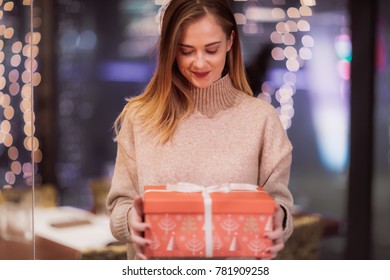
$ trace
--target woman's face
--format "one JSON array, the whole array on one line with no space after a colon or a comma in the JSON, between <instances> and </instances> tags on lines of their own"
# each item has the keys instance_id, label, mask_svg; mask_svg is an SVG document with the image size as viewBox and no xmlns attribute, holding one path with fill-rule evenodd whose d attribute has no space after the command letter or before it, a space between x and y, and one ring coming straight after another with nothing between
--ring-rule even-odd
<instances>
[{"instance_id":1,"label":"woman's face","mask_svg":"<svg viewBox=\"0 0 390 280\"><path fill-rule=\"evenodd\" d=\"M231 48L233 40L232 34L228 41L226 35L213 16L207 14L206 16L196 21L190 23L184 26L182 32L181 41L179 42L178 51L176 55L176 59L178 67L183 76L194 86L200 88L204 88L209 86L219 79L221 78L226 60L226 54Z\"/></svg>"}]
</instances>

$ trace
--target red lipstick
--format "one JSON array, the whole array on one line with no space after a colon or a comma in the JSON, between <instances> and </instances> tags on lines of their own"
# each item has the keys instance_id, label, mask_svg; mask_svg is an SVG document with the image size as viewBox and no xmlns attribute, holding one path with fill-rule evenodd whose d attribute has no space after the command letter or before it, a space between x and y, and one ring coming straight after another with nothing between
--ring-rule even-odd
<instances>
[{"instance_id":1,"label":"red lipstick","mask_svg":"<svg viewBox=\"0 0 390 280\"><path fill-rule=\"evenodd\" d=\"M210 73L208 72L192 72L194 76L196 76L198 78L204 78Z\"/></svg>"}]
</instances>

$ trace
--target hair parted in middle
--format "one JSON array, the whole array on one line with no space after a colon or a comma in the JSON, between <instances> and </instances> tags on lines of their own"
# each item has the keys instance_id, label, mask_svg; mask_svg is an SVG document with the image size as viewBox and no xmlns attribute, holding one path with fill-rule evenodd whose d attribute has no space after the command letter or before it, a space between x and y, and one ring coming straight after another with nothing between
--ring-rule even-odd
<instances>
[{"instance_id":1,"label":"hair parted in middle","mask_svg":"<svg viewBox=\"0 0 390 280\"><path fill-rule=\"evenodd\" d=\"M154 133L161 144L171 139L180 120L189 116L193 111L194 105L189 94L192 85L183 77L177 66L176 56L184 25L200 19L208 14L214 16L228 38L233 34L233 42L231 50L227 54L226 63L224 73L229 75L235 88L241 90L249 95L253 95L248 82L246 76L238 30L234 15L227 0L171 0L164 11L161 24L161 34L159 43L157 67L150 81L147 85L142 94L130 99L121 113L115 121L115 129L117 134L127 111L131 112L133 119L139 123L146 133Z\"/></svg>"}]
</instances>

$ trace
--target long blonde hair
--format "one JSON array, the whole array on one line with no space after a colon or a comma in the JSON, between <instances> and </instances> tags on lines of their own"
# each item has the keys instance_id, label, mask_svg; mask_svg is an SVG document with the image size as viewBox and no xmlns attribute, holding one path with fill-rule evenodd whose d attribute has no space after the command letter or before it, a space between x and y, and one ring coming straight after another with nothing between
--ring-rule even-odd
<instances>
[{"instance_id":1,"label":"long blonde hair","mask_svg":"<svg viewBox=\"0 0 390 280\"><path fill-rule=\"evenodd\" d=\"M154 133L160 143L165 143L171 139L180 120L187 117L193 112L194 106L193 102L188 93L191 86L187 80L183 77L178 68L175 59L181 34L183 24L196 20L204 16L208 13L214 15L226 34L228 39L233 32L234 35L232 47L228 53L225 68L231 79L234 86L248 94L253 95L246 77L237 25L233 13L227 0L172 0L168 5L164 13L162 20L157 67L151 79L144 90L142 94L130 99L116 120L114 125L116 134L118 134L125 115L129 111L133 119L140 123L146 133Z\"/></svg>"}]
</instances>

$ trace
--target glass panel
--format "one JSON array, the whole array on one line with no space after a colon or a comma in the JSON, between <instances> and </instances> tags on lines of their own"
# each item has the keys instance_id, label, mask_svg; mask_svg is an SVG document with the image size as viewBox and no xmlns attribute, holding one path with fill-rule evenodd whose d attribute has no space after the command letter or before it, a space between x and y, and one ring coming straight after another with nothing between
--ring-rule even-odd
<instances>
[{"instance_id":1,"label":"glass panel","mask_svg":"<svg viewBox=\"0 0 390 280\"><path fill-rule=\"evenodd\" d=\"M312 47L302 47L298 53L304 56L309 49L311 58L305 61L305 65L297 74L297 91L294 97L294 103L295 113L289 134L294 146L291 185L297 207L305 212L319 213L323 216L324 227L318 257L322 259L343 259L345 242L342 233L345 227L346 192L347 188L349 153L349 120L350 64L352 56L347 1L316 1L316 5L312 6L313 14L308 20L310 28L300 41L304 44L312 44Z\"/></svg>"},{"instance_id":2,"label":"glass panel","mask_svg":"<svg viewBox=\"0 0 390 280\"><path fill-rule=\"evenodd\" d=\"M35 50L39 41L39 36L31 34L31 1L0 1L0 160L0 259L34 259L33 238L33 199L35 174L36 168L33 162L33 150L38 156L39 150L39 144L35 134L35 120L33 106L33 87L39 83L40 75L36 70L37 66Z\"/></svg>"},{"instance_id":3,"label":"glass panel","mask_svg":"<svg viewBox=\"0 0 390 280\"><path fill-rule=\"evenodd\" d=\"M388 215L390 209L388 201L390 194L389 184L390 180L390 90L389 92L390 83L389 79L390 73L389 63L390 51L390 2L382 0L378 2L377 40L376 45L377 56L376 54L376 74L375 115L374 123L375 133L374 164L373 205L373 213L374 217L373 226L373 259L390 259L390 241L388 234L390 226L390 222Z\"/></svg>"}]
</instances>

